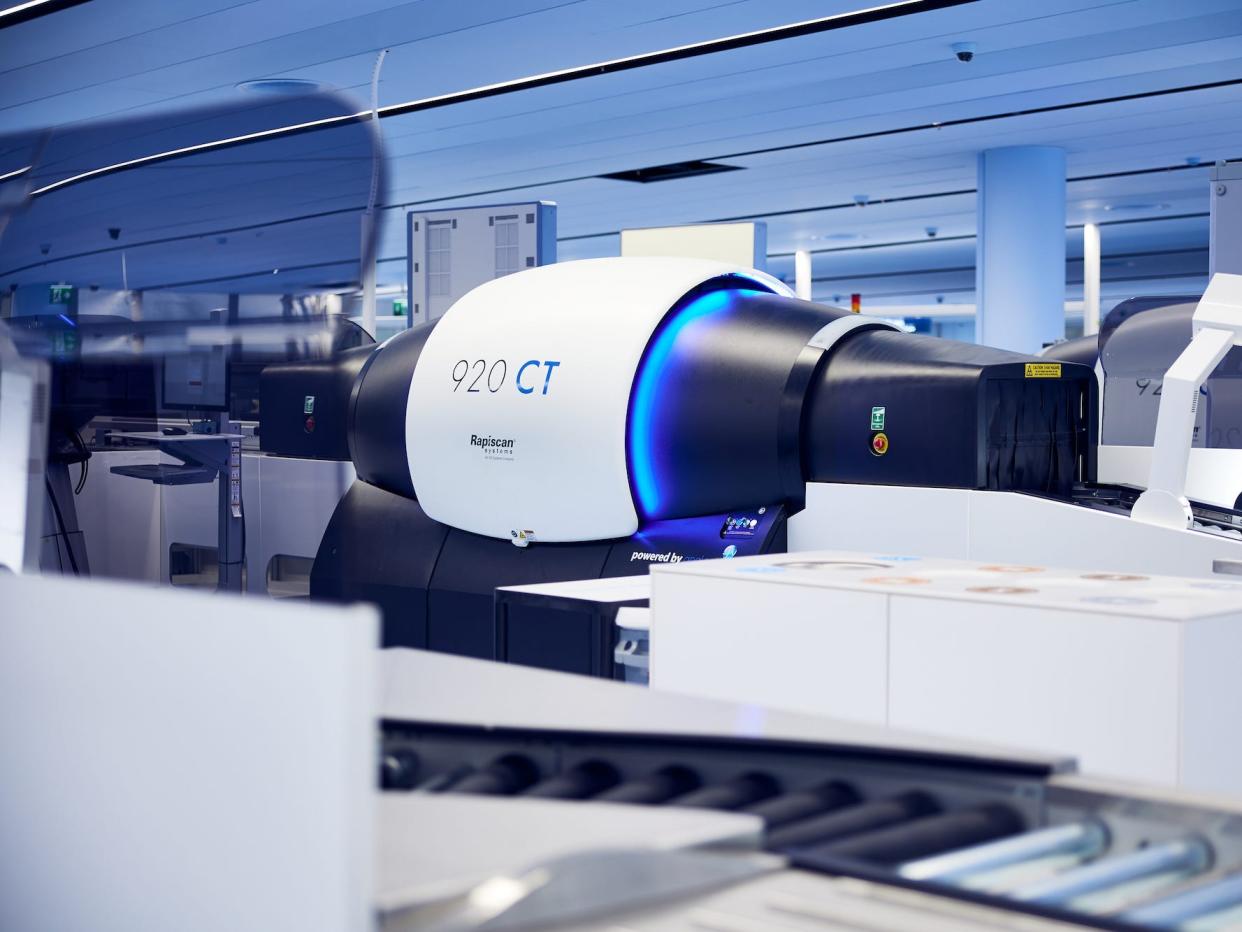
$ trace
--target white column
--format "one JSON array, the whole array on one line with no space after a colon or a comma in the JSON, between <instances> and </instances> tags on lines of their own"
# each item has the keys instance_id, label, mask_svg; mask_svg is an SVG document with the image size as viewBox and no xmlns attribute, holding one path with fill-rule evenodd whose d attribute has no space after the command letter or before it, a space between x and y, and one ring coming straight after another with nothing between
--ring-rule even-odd
<instances>
[{"instance_id":1,"label":"white column","mask_svg":"<svg viewBox=\"0 0 1242 932\"><path fill-rule=\"evenodd\" d=\"M1088 223L1084 225L1083 236L1083 330L1084 336L1098 333L1100 322L1100 279L1101 251L1100 230L1098 224Z\"/></svg>"},{"instance_id":2,"label":"white column","mask_svg":"<svg viewBox=\"0 0 1242 932\"><path fill-rule=\"evenodd\" d=\"M1065 294L1065 210L1066 174L1064 150L1055 147L1025 146L989 150L979 153L978 164L976 288L977 294L976 340L983 344L1030 354L1064 336Z\"/></svg>"},{"instance_id":3,"label":"white column","mask_svg":"<svg viewBox=\"0 0 1242 932\"><path fill-rule=\"evenodd\" d=\"M795 255L795 293L798 298L809 301L812 297L812 260L811 253L807 250L796 250Z\"/></svg>"}]
</instances>

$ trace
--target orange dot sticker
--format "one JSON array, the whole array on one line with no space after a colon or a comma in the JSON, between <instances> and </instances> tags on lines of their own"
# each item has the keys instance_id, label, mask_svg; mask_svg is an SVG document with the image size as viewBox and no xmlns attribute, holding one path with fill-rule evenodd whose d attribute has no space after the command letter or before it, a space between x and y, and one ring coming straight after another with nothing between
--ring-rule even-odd
<instances>
[{"instance_id":1,"label":"orange dot sticker","mask_svg":"<svg viewBox=\"0 0 1242 932\"><path fill-rule=\"evenodd\" d=\"M966 591L978 593L1014 595L1035 593L1038 590L1032 588L1009 586L978 586L976 587L968 587Z\"/></svg>"},{"instance_id":2,"label":"orange dot sticker","mask_svg":"<svg viewBox=\"0 0 1242 932\"><path fill-rule=\"evenodd\" d=\"M871 450L874 455L881 456L887 453L889 449L889 440L885 432L879 432L874 435L871 440Z\"/></svg>"},{"instance_id":3,"label":"orange dot sticker","mask_svg":"<svg viewBox=\"0 0 1242 932\"><path fill-rule=\"evenodd\" d=\"M979 567L980 571L989 572L1018 574L1037 573L1044 572L1043 568L1017 565L987 565Z\"/></svg>"},{"instance_id":4,"label":"orange dot sticker","mask_svg":"<svg viewBox=\"0 0 1242 932\"><path fill-rule=\"evenodd\" d=\"M904 576L895 576L891 577L871 577L861 580L865 583L883 585L918 585L931 583L931 579L922 577Z\"/></svg>"}]
</instances>

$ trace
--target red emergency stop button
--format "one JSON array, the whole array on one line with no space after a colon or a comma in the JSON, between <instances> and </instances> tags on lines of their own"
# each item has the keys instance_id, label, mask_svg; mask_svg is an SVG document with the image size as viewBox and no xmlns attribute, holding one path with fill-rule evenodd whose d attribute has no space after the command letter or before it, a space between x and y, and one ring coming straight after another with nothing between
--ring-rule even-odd
<instances>
[{"instance_id":1,"label":"red emergency stop button","mask_svg":"<svg viewBox=\"0 0 1242 932\"><path fill-rule=\"evenodd\" d=\"M871 449L873 454L877 456L881 456L887 453L889 448L889 441L886 433L880 432L874 435L871 440Z\"/></svg>"},{"instance_id":2,"label":"red emergency stop button","mask_svg":"<svg viewBox=\"0 0 1242 932\"><path fill-rule=\"evenodd\" d=\"M312 415L305 418L304 426L305 432L312 433L315 428L315 419Z\"/></svg>"}]
</instances>

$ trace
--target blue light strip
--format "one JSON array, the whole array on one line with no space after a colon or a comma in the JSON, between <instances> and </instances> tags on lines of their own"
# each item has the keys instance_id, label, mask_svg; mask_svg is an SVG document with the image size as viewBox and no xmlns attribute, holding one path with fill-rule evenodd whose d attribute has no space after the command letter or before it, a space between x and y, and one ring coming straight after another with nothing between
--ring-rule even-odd
<instances>
[{"instance_id":1,"label":"blue light strip","mask_svg":"<svg viewBox=\"0 0 1242 932\"><path fill-rule=\"evenodd\" d=\"M627 449L631 486L640 520L649 520L661 517L661 509L665 506L661 459L661 445L674 439L660 436L658 418L664 378L668 373L668 362L679 337L689 324L728 309L738 294L766 293L769 289L748 280L743 280L750 288L723 286L696 297L674 308L662 321L639 363L631 396L627 432Z\"/></svg>"}]
</instances>

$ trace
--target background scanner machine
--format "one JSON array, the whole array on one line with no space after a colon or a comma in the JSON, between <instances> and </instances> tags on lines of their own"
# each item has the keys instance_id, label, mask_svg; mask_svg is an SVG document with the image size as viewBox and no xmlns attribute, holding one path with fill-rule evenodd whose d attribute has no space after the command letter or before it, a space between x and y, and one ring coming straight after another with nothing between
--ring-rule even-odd
<instances>
[{"instance_id":1,"label":"background scanner machine","mask_svg":"<svg viewBox=\"0 0 1242 932\"><path fill-rule=\"evenodd\" d=\"M850 523L884 524L885 550L897 546L924 515L898 508L854 518L821 501L820 490L913 488L917 481L962 494L1031 493L1064 502L1095 475L1095 381L1088 366L1053 363L985 347L899 332L889 323L796 299L785 285L763 273L708 261L661 258L613 258L566 263L528 270L484 284L457 302L444 317L393 337L367 358L351 387L347 417L350 450L358 478L332 516L313 567L311 597L375 602L384 613L384 643L494 657L493 592L497 586L644 573L649 565L815 546L856 532ZM323 384L340 384L327 366Z\"/></svg>"},{"instance_id":2,"label":"background scanner machine","mask_svg":"<svg viewBox=\"0 0 1242 932\"><path fill-rule=\"evenodd\" d=\"M1133 298L1109 314L1093 353L1079 342L1047 350L1045 358L1060 358L1094 366L1100 389L1094 479L1078 485L1066 497L930 487L893 488L861 483L808 485L807 508L789 522L789 550L834 548L1135 573L1169 574L1219 579L1242 575L1242 420L1242 350L1236 346L1242 322L1242 277L1217 273L1202 298Z\"/></svg>"}]
</instances>

